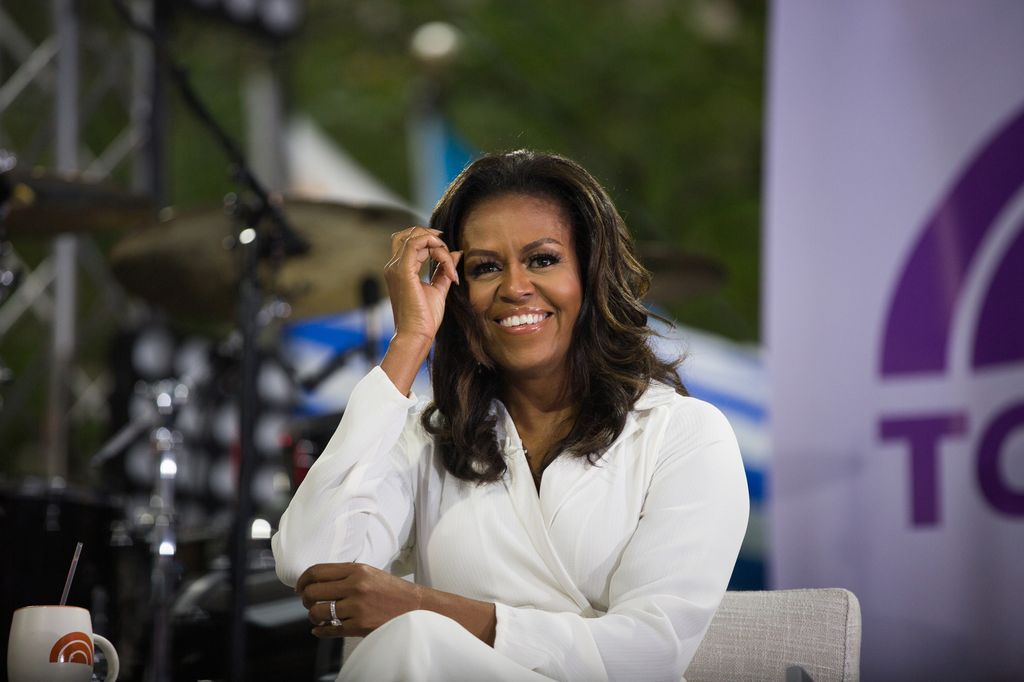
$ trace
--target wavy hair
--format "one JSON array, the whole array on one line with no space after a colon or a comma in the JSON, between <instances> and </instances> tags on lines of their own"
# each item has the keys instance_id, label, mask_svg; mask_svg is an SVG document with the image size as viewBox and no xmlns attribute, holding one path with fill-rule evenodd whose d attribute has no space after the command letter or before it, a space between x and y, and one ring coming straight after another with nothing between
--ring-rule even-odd
<instances>
[{"instance_id":1,"label":"wavy hair","mask_svg":"<svg viewBox=\"0 0 1024 682\"><path fill-rule=\"evenodd\" d=\"M653 380L666 384L687 395L676 369L679 363L658 359L647 342L652 332L647 323L649 313L641 301L650 285L650 273L639 263L629 231L603 186L578 163L557 155L520 150L482 157L466 167L450 185L433 211L430 222L453 251L459 249L463 222L472 209L486 199L506 194L520 194L556 201L570 219L576 255L579 262L583 295L567 358L570 398L578 407L569 434L551 449L544 467L560 452L588 458L593 463L623 431L628 413ZM483 483L497 481L508 468L495 434L496 420L490 405L501 396L501 373L484 350L482 321L471 307L465 286L452 286L447 297L445 314L438 330L430 369L434 398L420 418L423 426L435 439L446 471L461 479Z\"/></svg>"}]
</instances>

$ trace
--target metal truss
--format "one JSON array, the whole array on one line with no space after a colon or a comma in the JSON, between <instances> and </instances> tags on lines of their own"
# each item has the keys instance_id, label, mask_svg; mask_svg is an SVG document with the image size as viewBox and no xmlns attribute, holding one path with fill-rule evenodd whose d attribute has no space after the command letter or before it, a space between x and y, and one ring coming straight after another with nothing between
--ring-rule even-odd
<instances>
[{"instance_id":1,"label":"metal truss","mask_svg":"<svg viewBox=\"0 0 1024 682\"><path fill-rule=\"evenodd\" d=\"M44 167L50 171L88 181L129 177L135 190L149 190L143 157L149 137L153 57L150 48L99 12L106 4L83 0L50 0L49 34L39 35L41 4L0 2L0 146L17 155L20 168ZM0 340L30 314L47 325L52 331L50 348L41 343L34 356L18 369L6 403L0 403L0 433L27 409L27 397L49 365L47 414L45 423L46 477L67 477L69 424L74 418L106 419L109 379L105 371L89 374L76 360L76 350L125 314L124 298L90 234L71 232L55 237L51 253L31 269L16 251L9 257L26 272L20 287L0 307ZM95 287L99 307L78 325L79 282ZM111 135L109 131L111 100L123 112L126 123ZM152 16L154 0L134 0L132 10L144 21Z\"/></svg>"}]
</instances>

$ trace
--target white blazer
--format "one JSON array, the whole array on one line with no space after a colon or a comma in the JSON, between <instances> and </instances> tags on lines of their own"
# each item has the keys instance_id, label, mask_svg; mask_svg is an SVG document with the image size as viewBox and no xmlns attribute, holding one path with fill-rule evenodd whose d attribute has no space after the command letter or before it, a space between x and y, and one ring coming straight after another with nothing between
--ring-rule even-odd
<instances>
[{"instance_id":1,"label":"white blazer","mask_svg":"<svg viewBox=\"0 0 1024 682\"><path fill-rule=\"evenodd\" d=\"M418 423L422 407L414 396L404 397L377 366L356 386L336 433L295 494L272 541L278 576L291 586L309 565L328 562L360 562L402 574L412 571L419 584L496 604L497 625L494 649L529 669L557 680L680 680L723 597L745 531L749 507L744 471L735 437L725 417L709 404L655 383L638 401L613 445L592 465L583 458L561 456L545 470L539 496L515 426L501 402L494 402L498 437L510 465L502 482L481 485L462 481L445 472L432 439Z\"/></svg>"}]
</instances>

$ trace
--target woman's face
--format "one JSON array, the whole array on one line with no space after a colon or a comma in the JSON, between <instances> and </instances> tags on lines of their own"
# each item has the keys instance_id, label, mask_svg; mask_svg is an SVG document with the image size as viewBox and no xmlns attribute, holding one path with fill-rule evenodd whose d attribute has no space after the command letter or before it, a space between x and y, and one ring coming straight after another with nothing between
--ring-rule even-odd
<instances>
[{"instance_id":1,"label":"woman's face","mask_svg":"<svg viewBox=\"0 0 1024 682\"><path fill-rule=\"evenodd\" d=\"M472 309L482 318L485 351L509 379L547 377L555 381L563 380L574 325L582 304L582 286L569 218L558 203L549 199L520 194L503 194L484 200L470 211L463 224L462 243L465 280Z\"/></svg>"}]
</instances>

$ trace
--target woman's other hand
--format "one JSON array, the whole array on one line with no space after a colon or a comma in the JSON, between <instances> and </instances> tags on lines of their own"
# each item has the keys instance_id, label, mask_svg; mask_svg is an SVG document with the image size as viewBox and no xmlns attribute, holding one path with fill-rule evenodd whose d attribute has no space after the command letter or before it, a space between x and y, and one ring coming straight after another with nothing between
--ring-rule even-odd
<instances>
[{"instance_id":1,"label":"woman's other hand","mask_svg":"<svg viewBox=\"0 0 1024 682\"><path fill-rule=\"evenodd\" d=\"M384 370L399 390L408 394L417 371L427 355L444 315L445 299L452 283L459 283L457 267L462 252L449 252L447 245L439 238L440 231L417 226L392 235L392 256L385 268L385 277L394 317L396 331L382 364ZM431 259L438 264L429 281L425 282L419 277L424 264Z\"/></svg>"},{"instance_id":2,"label":"woman's other hand","mask_svg":"<svg viewBox=\"0 0 1024 682\"><path fill-rule=\"evenodd\" d=\"M420 608L422 587L365 564L349 563L315 564L301 575L295 587L309 613L309 620L314 626L312 633L320 638L364 636L395 617ZM342 623L339 627L331 624L330 604L335 601L335 612Z\"/></svg>"},{"instance_id":3,"label":"woman's other hand","mask_svg":"<svg viewBox=\"0 0 1024 682\"><path fill-rule=\"evenodd\" d=\"M493 646L496 629L496 610L494 604L424 587L364 564L352 563L330 563L311 566L297 579L296 589L309 613L309 620L314 626L312 633L320 638L365 636L392 619L414 610L429 610L453 619L486 644ZM331 625L330 605L333 601L340 625Z\"/></svg>"}]
</instances>

